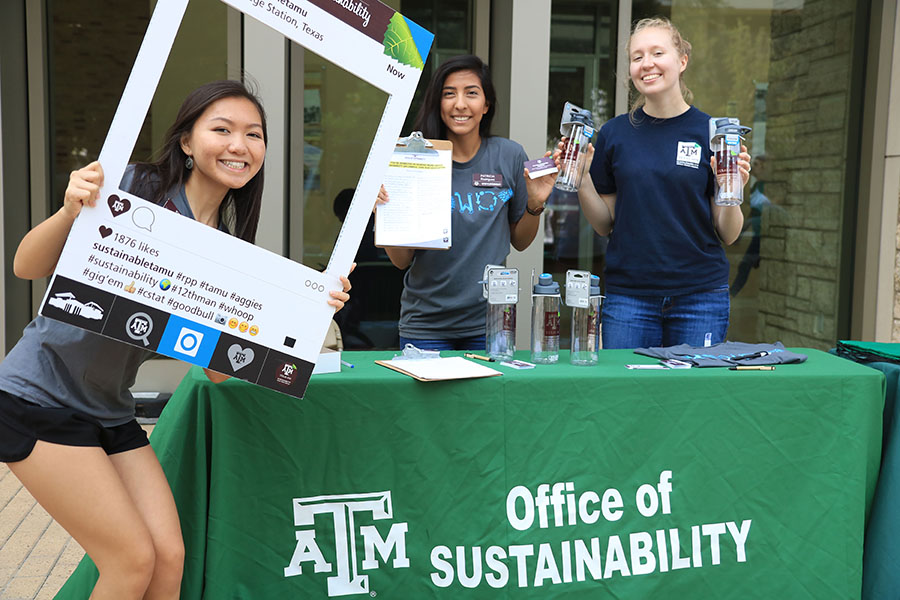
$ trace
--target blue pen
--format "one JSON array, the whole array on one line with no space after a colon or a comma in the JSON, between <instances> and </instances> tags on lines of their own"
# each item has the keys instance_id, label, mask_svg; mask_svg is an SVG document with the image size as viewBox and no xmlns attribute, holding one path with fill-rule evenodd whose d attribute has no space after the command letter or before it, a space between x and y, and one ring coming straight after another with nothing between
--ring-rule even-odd
<instances>
[{"instance_id":1,"label":"blue pen","mask_svg":"<svg viewBox=\"0 0 900 600\"><path fill-rule=\"evenodd\" d=\"M354 368L354 365L344 360L341 360L341 364L349 368Z\"/></svg>"}]
</instances>

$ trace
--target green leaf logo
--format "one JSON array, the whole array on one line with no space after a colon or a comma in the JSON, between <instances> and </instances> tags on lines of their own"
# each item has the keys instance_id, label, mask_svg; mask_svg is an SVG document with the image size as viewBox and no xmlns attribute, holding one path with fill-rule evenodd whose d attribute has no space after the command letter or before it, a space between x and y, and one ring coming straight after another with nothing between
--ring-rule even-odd
<instances>
[{"instance_id":1,"label":"green leaf logo","mask_svg":"<svg viewBox=\"0 0 900 600\"><path fill-rule=\"evenodd\" d=\"M385 49L384 53L402 63L417 69L423 69L424 65L417 48L410 29L401 13L395 12L390 21L383 42Z\"/></svg>"}]
</instances>

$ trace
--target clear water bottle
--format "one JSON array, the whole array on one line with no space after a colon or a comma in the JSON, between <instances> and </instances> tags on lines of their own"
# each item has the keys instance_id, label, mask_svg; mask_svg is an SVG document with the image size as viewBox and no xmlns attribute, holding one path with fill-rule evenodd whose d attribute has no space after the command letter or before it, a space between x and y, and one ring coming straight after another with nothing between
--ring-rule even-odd
<instances>
[{"instance_id":1,"label":"clear water bottle","mask_svg":"<svg viewBox=\"0 0 900 600\"><path fill-rule=\"evenodd\" d=\"M580 108L567 102L564 109L559 132L565 137L565 145L559 157L560 170L554 187L564 191L574 192L579 189L585 161L584 152L594 133L592 116L589 110Z\"/></svg>"},{"instance_id":2,"label":"clear water bottle","mask_svg":"<svg viewBox=\"0 0 900 600\"><path fill-rule=\"evenodd\" d=\"M500 361L513 360L516 344L516 306L518 299L518 270L514 268L508 268L501 265L486 265L483 280L483 294L487 301L486 318L486 352L490 357Z\"/></svg>"},{"instance_id":3,"label":"clear water bottle","mask_svg":"<svg viewBox=\"0 0 900 600\"><path fill-rule=\"evenodd\" d=\"M600 330L599 326L601 297L600 290L600 281L598 275L590 275L590 287L589 304L587 308L577 307L573 308L571 331L571 345L570 361L572 365L587 366L595 365L599 363Z\"/></svg>"},{"instance_id":4,"label":"clear water bottle","mask_svg":"<svg viewBox=\"0 0 900 600\"><path fill-rule=\"evenodd\" d=\"M531 330L532 334L531 355L532 361L539 364L553 364L558 362L559 354L560 291L559 284L553 281L552 276L546 272L539 276L538 283L534 285L532 299L532 315Z\"/></svg>"},{"instance_id":5,"label":"clear water bottle","mask_svg":"<svg viewBox=\"0 0 900 600\"><path fill-rule=\"evenodd\" d=\"M486 352L492 358L499 361L507 361L513 359L515 351L516 309L516 304L495 304L487 303L486 339Z\"/></svg>"},{"instance_id":6,"label":"clear water bottle","mask_svg":"<svg viewBox=\"0 0 900 600\"><path fill-rule=\"evenodd\" d=\"M715 199L717 205L727 206L740 205L743 200L743 184L738 165L738 157L741 151L741 142L745 134L749 132L750 128L742 126L737 118L721 118L714 120L714 131L711 126L710 147L716 159L716 178L717 188Z\"/></svg>"}]
</instances>

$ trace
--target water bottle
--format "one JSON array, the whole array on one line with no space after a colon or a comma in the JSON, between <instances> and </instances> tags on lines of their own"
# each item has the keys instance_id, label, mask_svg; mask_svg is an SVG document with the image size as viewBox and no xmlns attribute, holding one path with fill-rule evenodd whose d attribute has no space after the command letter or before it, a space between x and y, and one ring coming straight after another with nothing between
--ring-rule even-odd
<instances>
[{"instance_id":1,"label":"water bottle","mask_svg":"<svg viewBox=\"0 0 900 600\"><path fill-rule=\"evenodd\" d=\"M601 297L600 290L600 281L598 275L590 275L590 289L587 307L573 307L571 331L571 346L570 361L572 365L586 366L597 365L599 360L600 336L600 329L599 325Z\"/></svg>"},{"instance_id":2,"label":"water bottle","mask_svg":"<svg viewBox=\"0 0 900 600\"><path fill-rule=\"evenodd\" d=\"M538 283L534 285L532 299L532 321L531 325L532 337L532 350L531 357L533 362L540 364L553 364L559 361L559 325L560 291L559 284L553 281L551 274L544 273L539 276Z\"/></svg>"},{"instance_id":3,"label":"water bottle","mask_svg":"<svg viewBox=\"0 0 900 600\"><path fill-rule=\"evenodd\" d=\"M556 188L564 191L575 192L580 186L584 163L584 150L593 137L594 132L592 116L589 110L583 109L567 102L564 109L560 127L560 132L566 139L565 145L560 155L560 171L555 184Z\"/></svg>"},{"instance_id":4,"label":"water bottle","mask_svg":"<svg viewBox=\"0 0 900 600\"><path fill-rule=\"evenodd\" d=\"M513 359L515 351L516 305L512 304L487 304L486 351L488 355L498 361L507 361Z\"/></svg>"},{"instance_id":5,"label":"water bottle","mask_svg":"<svg viewBox=\"0 0 900 600\"><path fill-rule=\"evenodd\" d=\"M740 205L743 200L743 185L738 165L738 156L741 151L741 143L743 136L752 129L742 126L737 118L720 118L713 119L710 128L710 148L716 159L716 176L717 188L715 199L717 205L727 206Z\"/></svg>"},{"instance_id":6,"label":"water bottle","mask_svg":"<svg viewBox=\"0 0 900 600\"><path fill-rule=\"evenodd\" d=\"M518 298L518 270L500 266L488 265L485 270L485 295L487 299L486 324L486 352L492 358L499 361L513 360L515 350L516 312L516 305Z\"/></svg>"}]
</instances>

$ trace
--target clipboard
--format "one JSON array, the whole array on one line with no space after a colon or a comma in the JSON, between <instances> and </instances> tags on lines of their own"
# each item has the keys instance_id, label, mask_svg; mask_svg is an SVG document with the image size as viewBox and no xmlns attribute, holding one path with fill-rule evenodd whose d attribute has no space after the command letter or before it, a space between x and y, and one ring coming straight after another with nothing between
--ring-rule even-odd
<instances>
[{"instance_id":1,"label":"clipboard","mask_svg":"<svg viewBox=\"0 0 900 600\"><path fill-rule=\"evenodd\" d=\"M415 249L434 249L445 250L451 248L452 142L445 140L427 140L418 132L413 132L410 136L399 140L391 157L384 184L390 198L388 203L377 207L375 221L375 247L391 246Z\"/></svg>"},{"instance_id":2,"label":"clipboard","mask_svg":"<svg viewBox=\"0 0 900 600\"><path fill-rule=\"evenodd\" d=\"M413 360L376 360L375 363L416 379L423 382L467 379L498 376L504 373L458 356L456 357L432 358Z\"/></svg>"}]
</instances>

